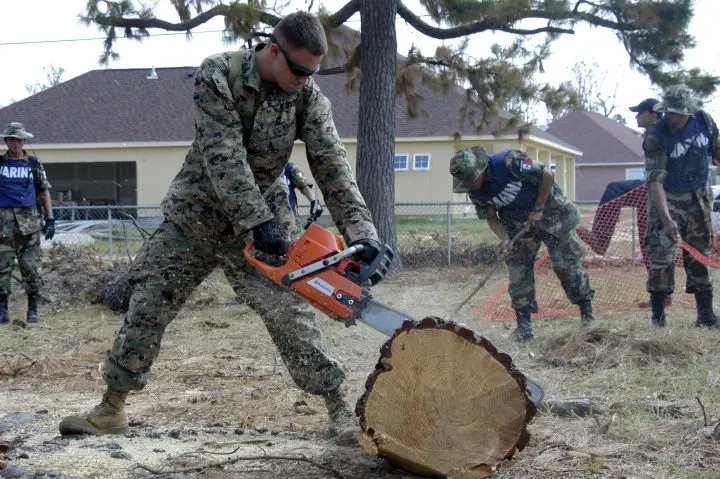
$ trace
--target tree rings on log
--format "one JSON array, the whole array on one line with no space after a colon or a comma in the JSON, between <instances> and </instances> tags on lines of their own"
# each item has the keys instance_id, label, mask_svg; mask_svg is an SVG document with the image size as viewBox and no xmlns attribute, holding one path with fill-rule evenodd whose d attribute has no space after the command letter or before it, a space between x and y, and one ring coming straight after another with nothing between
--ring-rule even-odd
<instances>
[{"instance_id":1,"label":"tree rings on log","mask_svg":"<svg viewBox=\"0 0 720 479\"><path fill-rule=\"evenodd\" d=\"M355 407L363 432L358 434L358 443L369 453L376 454L404 469L424 476L460 479L473 479L485 477L493 473L497 464L513 456L516 450L523 450L529 439L527 425L537 412L526 387L526 378L514 366L510 357L496 349L488 340L457 324L433 316L419 321L408 321L381 347L381 356L375 370L367 380L365 392Z\"/></svg>"}]
</instances>

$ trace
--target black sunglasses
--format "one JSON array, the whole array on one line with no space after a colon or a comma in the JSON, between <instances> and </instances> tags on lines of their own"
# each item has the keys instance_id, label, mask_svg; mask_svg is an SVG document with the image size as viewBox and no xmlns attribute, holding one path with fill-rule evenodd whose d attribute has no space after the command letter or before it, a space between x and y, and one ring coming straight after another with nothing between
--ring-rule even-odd
<instances>
[{"instance_id":1,"label":"black sunglasses","mask_svg":"<svg viewBox=\"0 0 720 479\"><path fill-rule=\"evenodd\" d=\"M271 34L270 38L271 42L277 45L285 60L290 70L295 76L300 77L309 77L317 73L320 69L320 64L313 70L311 70L290 60L289 56L280 44L275 36Z\"/></svg>"}]
</instances>

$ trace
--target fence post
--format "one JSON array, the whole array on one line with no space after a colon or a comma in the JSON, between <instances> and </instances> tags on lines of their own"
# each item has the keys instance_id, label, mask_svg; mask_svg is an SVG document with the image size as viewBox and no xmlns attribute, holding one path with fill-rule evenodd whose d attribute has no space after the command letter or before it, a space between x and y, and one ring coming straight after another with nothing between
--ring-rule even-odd
<instances>
[{"instance_id":1,"label":"fence post","mask_svg":"<svg viewBox=\"0 0 720 479\"><path fill-rule=\"evenodd\" d=\"M632 207L632 242L631 259L631 263L632 267L635 267L635 250L636 244L635 246L636 238L636 219L637 209Z\"/></svg>"},{"instance_id":2,"label":"fence post","mask_svg":"<svg viewBox=\"0 0 720 479\"><path fill-rule=\"evenodd\" d=\"M113 237L112 220L112 211L109 205L108 208L108 250L109 260L112 260L113 252L113 240L112 235Z\"/></svg>"},{"instance_id":3,"label":"fence post","mask_svg":"<svg viewBox=\"0 0 720 479\"><path fill-rule=\"evenodd\" d=\"M447 235L448 239L447 246L447 265L450 266L451 264L452 239L451 233L452 235L451 218L452 220L451 211L451 203L452 202L448 201L446 206L447 224Z\"/></svg>"}]
</instances>

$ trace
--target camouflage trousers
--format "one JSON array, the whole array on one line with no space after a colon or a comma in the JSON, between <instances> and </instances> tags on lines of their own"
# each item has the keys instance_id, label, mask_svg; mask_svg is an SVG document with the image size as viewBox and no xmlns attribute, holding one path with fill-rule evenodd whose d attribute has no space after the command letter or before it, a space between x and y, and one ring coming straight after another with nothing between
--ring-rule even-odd
<instances>
[{"instance_id":1,"label":"camouflage trousers","mask_svg":"<svg viewBox=\"0 0 720 479\"><path fill-rule=\"evenodd\" d=\"M261 317L289 372L298 387L311 394L324 394L340 386L346 376L340 365L323 351L320 331L314 324L314 315L307 304L290 291L284 290L256 272L242 257L244 241L230 233L216 237L192 238L178 226L166 220L151 237L133 265L130 274L133 292L124 322L111 349L106 357L104 378L109 387L119 390L140 390L147 384L147 373L158 354L164 330L175 317L191 293L217 266L221 266L236 291Z\"/></svg>"},{"instance_id":2,"label":"camouflage trousers","mask_svg":"<svg viewBox=\"0 0 720 479\"><path fill-rule=\"evenodd\" d=\"M712 242L713 235L711 222L709 193L703 191L680 194L667 193L667 202L670 216L677 224L681 238L687 243L703 253L707 252ZM657 210L652 204L648 213L647 230L644 239L650 265L646 290L651 293L673 293L675 289L675 254L677 242L672 240L665 232ZM683 250L683 259L686 276L686 292L692 294L713 290L707 266L694 258Z\"/></svg>"},{"instance_id":3,"label":"camouflage trousers","mask_svg":"<svg viewBox=\"0 0 720 479\"><path fill-rule=\"evenodd\" d=\"M575 229L577 222L573 225L568 225L555 233L551 233L539 228L530 229L523 237L516 241L506 260L509 274L509 285L508 289L512 308L516 310L537 312L538 307L536 302L534 268L538 253L542 243L546 245L551 259L554 272L560 281L566 295L572 304L579 304L584 301L593 299L595 293L591 287L588 276L582 265L581 260L584 249ZM524 222L504 220L504 225L508 234L511 238L524 226Z\"/></svg>"},{"instance_id":4,"label":"camouflage trousers","mask_svg":"<svg viewBox=\"0 0 720 479\"><path fill-rule=\"evenodd\" d=\"M16 231L10 236L0 236L0 297L9 295L11 291L11 276L14 269L16 258L24 282L27 294L32 295L39 292L41 284L41 262L40 231L25 235Z\"/></svg>"}]
</instances>

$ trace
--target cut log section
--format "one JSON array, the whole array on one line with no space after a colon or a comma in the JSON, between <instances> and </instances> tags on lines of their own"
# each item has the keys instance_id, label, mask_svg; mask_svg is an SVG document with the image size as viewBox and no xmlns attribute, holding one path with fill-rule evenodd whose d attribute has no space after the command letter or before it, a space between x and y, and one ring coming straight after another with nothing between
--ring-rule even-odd
<instances>
[{"instance_id":1,"label":"cut log section","mask_svg":"<svg viewBox=\"0 0 720 479\"><path fill-rule=\"evenodd\" d=\"M497 464L513 456L516 450L522 450L529 440L527 425L537 412L526 387L526 379L514 366L510 357L496 349L488 340L457 324L433 316L418 322L407 321L381 348L381 356L375 370L367 380L365 392L355 407L363 432L358 434L358 442L368 453L377 454L397 466L422 476L461 479L475 479L492 475Z\"/></svg>"}]
</instances>

